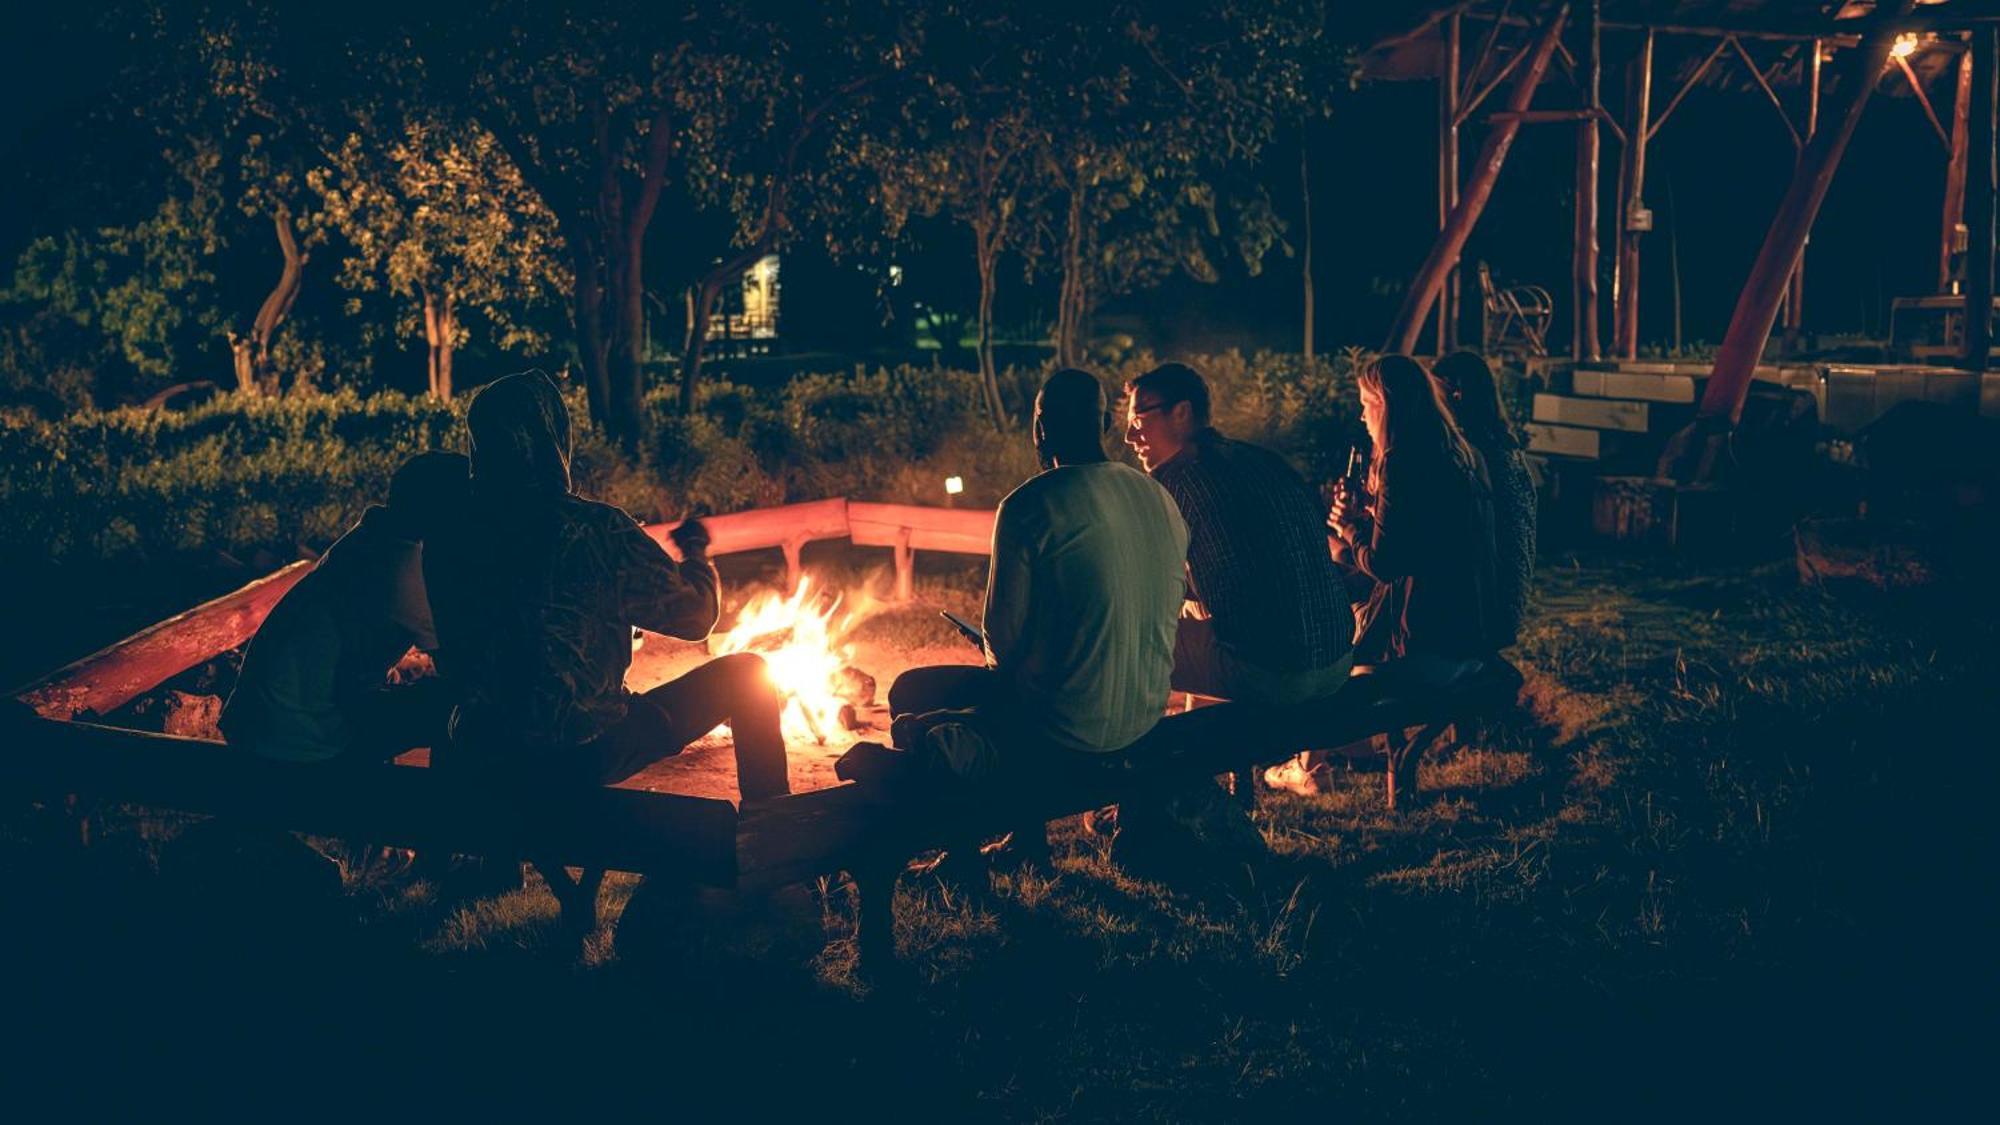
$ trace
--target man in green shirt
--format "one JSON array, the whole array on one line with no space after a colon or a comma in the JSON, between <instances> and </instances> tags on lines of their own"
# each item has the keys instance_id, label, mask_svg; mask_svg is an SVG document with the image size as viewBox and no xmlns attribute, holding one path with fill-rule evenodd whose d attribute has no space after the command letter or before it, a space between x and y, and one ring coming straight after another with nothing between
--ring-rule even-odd
<instances>
[{"instance_id":1,"label":"man in green shirt","mask_svg":"<svg viewBox=\"0 0 2000 1125\"><path fill-rule=\"evenodd\" d=\"M1111 423L1101 384L1088 372L1068 368L1051 375L1037 395L1033 434L1044 470L1005 497L997 512L984 617L986 665L916 668L898 678L888 693L897 746L915 753L927 772L962 782L1014 782L1020 762L1057 755L1110 755L1141 739L1163 715L1168 700L1188 532L1168 493L1144 474L1106 458L1101 442Z\"/></svg>"}]
</instances>

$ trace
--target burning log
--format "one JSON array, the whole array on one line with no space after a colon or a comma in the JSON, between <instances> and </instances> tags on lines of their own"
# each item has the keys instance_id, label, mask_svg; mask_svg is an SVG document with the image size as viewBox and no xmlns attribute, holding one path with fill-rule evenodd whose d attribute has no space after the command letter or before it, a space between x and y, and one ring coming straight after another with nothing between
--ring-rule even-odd
<instances>
[{"instance_id":1,"label":"burning log","mask_svg":"<svg viewBox=\"0 0 2000 1125\"><path fill-rule=\"evenodd\" d=\"M833 692L845 701L849 707L856 708L873 705L876 700L877 681L874 677L850 665L843 665L834 677Z\"/></svg>"}]
</instances>

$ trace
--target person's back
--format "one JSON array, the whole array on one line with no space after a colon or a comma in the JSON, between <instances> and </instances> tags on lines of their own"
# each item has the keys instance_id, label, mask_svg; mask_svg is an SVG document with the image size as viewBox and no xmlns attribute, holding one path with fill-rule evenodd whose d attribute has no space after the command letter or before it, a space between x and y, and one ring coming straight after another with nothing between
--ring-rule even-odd
<instances>
[{"instance_id":1,"label":"person's back","mask_svg":"<svg viewBox=\"0 0 2000 1125\"><path fill-rule=\"evenodd\" d=\"M707 530L688 520L673 535L685 558L676 561L622 509L573 495L569 473L570 430L568 412L554 384L538 371L504 377L482 389L469 410L474 500L465 519L438 534L426 556L426 573L453 574L451 583L431 582L442 669L462 684L463 698L452 721L451 744L462 765L560 784L616 784L727 721L732 728L741 794L746 801L774 796L788 789L779 698L760 657L742 653L718 658L641 695L625 690L633 626L695 641L705 638L720 614L718 576L706 556Z\"/></svg>"},{"instance_id":2,"label":"person's back","mask_svg":"<svg viewBox=\"0 0 2000 1125\"><path fill-rule=\"evenodd\" d=\"M1496 632L1504 645L1511 644L1524 618L1534 570L1538 531L1538 501L1532 475L1501 400L1496 375L1484 358L1471 351L1459 351L1439 359L1432 372L1449 398L1451 409L1469 445L1479 456L1491 486L1494 532Z\"/></svg>"},{"instance_id":3,"label":"person's back","mask_svg":"<svg viewBox=\"0 0 2000 1125\"><path fill-rule=\"evenodd\" d=\"M1182 594L1182 566L1188 533L1169 496L1143 473L1110 461L1052 468L1022 485L1003 501L996 518L995 549L985 620L992 666L1012 688L1037 732L1062 747L1088 751L1117 750L1139 739L1159 720L1170 692L1175 621Z\"/></svg>"},{"instance_id":4,"label":"person's back","mask_svg":"<svg viewBox=\"0 0 2000 1125\"><path fill-rule=\"evenodd\" d=\"M347 756L378 758L421 742L437 726L425 714L449 707L436 684L417 692L386 692L385 676L412 647L431 651L437 644L422 570L423 538L465 501L466 461L456 454L430 453L412 459L395 475L389 507L370 507L273 608L253 638L219 724L230 744L284 761L325 761Z\"/></svg>"}]
</instances>

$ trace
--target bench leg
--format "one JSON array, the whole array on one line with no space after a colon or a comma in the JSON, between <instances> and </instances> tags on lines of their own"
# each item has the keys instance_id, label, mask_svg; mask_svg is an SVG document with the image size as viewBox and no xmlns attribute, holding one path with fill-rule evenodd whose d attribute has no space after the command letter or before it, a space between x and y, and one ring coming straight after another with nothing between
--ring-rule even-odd
<instances>
[{"instance_id":1,"label":"bench leg","mask_svg":"<svg viewBox=\"0 0 2000 1125\"><path fill-rule=\"evenodd\" d=\"M1418 771L1422 758L1435 743L1450 730L1450 722L1427 725L1413 738L1406 729L1388 733L1388 766L1385 798L1387 807L1393 811L1413 800L1418 789Z\"/></svg>"},{"instance_id":2,"label":"bench leg","mask_svg":"<svg viewBox=\"0 0 2000 1125\"><path fill-rule=\"evenodd\" d=\"M597 900L605 872L603 868L583 868L579 877L573 879L562 864L537 859L533 862L557 900L564 930L580 943L594 933L598 925Z\"/></svg>"},{"instance_id":3,"label":"bench leg","mask_svg":"<svg viewBox=\"0 0 2000 1125\"><path fill-rule=\"evenodd\" d=\"M878 857L858 863L851 871L857 893L857 973L865 977L879 976L892 970L895 963L893 900L896 883L902 864L897 861Z\"/></svg>"}]
</instances>

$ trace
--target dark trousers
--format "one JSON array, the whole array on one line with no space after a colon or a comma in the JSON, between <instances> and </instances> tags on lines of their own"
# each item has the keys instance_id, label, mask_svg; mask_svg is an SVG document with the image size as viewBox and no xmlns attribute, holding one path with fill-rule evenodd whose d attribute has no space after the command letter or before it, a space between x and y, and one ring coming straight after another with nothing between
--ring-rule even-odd
<instances>
[{"instance_id":1,"label":"dark trousers","mask_svg":"<svg viewBox=\"0 0 2000 1125\"><path fill-rule=\"evenodd\" d=\"M447 743L450 717L457 695L448 681L432 676L397 685L385 686L350 700L342 709L349 726L350 738L346 751L332 761L345 765L373 765L388 762L408 750L421 747L440 748Z\"/></svg>"},{"instance_id":2,"label":"dark trousers","mask_svg":"<svg viewBox=\"0 0 2000 1125\"><path fill-rule=\"evenodd\" d=\"M631 699L625 718L579 750L597 785L611 785L623 781L656 762L679 753L686 745L726 722L732 728L741 797L750 801L789 793L785 746L781 728L782 700L769 677L762 657L747 652L715 658L679 677Z\"/></svg>"}]
</instances>

